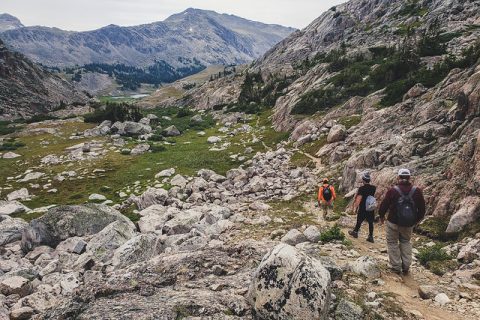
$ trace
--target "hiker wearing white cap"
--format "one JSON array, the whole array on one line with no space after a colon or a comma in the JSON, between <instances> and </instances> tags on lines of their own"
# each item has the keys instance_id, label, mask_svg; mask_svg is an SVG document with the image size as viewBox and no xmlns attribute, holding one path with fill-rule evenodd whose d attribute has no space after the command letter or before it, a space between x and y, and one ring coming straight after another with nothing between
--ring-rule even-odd
<instances>
[{"instance_id":1,"label":"hiker wearing white cap","mask_svg":"<svg viewBox=\"0 0 480 320\"><path fill-rule=\"evenodd\" d=\"M364 221L367 220L369 227L369 235L367 241L374 243L373 235L374 227L374 219L376 203L375 197L376 187L370 184L371 180L370 172L363 172L362 177L363 184L358 190L355 199L354 206L354 210L357 214L357 222L355 228L348 233L355 238L358 238L358 233L361 226Z\"/></svg>"},{"instance_id":2,"label":"hiker wearing white cap","mask_svg":"<svg viewBox=\"0 0 480 320\"><path fill-rule=\"evenodd\" d=\"M397 185L388 190L380 206L379 212L381 224L384 223L386 213L388 212L386 227L387 246L391 268L396 273L401 273L408 274L412 259L412 246L410 241L414 226L420 222L425 217L425 200L421 189L412 185L410 181L411 177L411 172L407 169L400 169L398 172L398 180Z\"/></svg>"}]
</instances>

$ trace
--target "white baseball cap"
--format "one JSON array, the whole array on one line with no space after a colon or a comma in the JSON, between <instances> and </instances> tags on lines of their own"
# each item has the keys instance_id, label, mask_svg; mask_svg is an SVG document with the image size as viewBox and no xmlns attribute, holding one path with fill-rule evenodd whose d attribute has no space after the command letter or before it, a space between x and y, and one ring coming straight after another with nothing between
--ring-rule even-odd
<instances>
[{"instance_id":1,"label":"white baseball cap","mask_svg":"<svg viewBox=\"0 0 480 320\"><path fill-rule=\"evenodd\" d=\"M403 168L398 171L398 176L411 176L411 173L409 169Z\"/></svg>"}]
</instances>

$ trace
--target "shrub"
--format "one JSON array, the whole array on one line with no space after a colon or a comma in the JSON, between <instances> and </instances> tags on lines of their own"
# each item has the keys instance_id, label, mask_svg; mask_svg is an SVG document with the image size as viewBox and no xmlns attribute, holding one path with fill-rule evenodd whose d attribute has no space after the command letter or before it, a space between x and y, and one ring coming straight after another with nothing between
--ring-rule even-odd
<instances>
[{"instance_id":1,"label":"shrub","mask_svg":"<svg viewBox=\"0 0 480 320\"><path fill-rule=\"evenodd\" d=\"M156 133L157 134L153 134L151 137L150 136L148 140L150 141L154 141L156 142L165 140L163 139L165 138L161 135Z\"/></svg>"},{"instance_id":2,"label":"shrub","mask_svg":"<svg viewBox=\"0 0 480 320\"><path fill-rule=\"evenodd\" d=\"M434 273L439 275L443 275L446 271L452 269L457 265L453 262L452 264L452 258L443 248L441 244L435 244L434 246L422 248L417 255L419 262L424 266L430 269Z\"/></svg>"},{"instance_id":3,"label":"shrub","mask_svg":"<svg viewBox=\"0 0 480 320\"><path fill-rule=\"evenodd\" d=\"M104 109L100 108L96 109L93 113L88 114L84 116L84 121L88 123L99 123L105 120L109 120L113 122L120 121L120 122L129 121L133 121L138 122L143 116L138 107L134 107L125 103L115 103L107 102L107 103Z\"/></svg>"},{"instance_id":4,"label":"shrub","mask_svg":"<svg viewBox=\"0 0 480 320\"><path fill-rule=\"evenodd\" d=\"M180 108L177 113L176 117L179 118L187 117L188 116L192 116L194 114L190 109L186 108Z\"/></svg>"},{"instance_id":5,"label":"shrub","mask_svg":"<svg viewBox=\"0 0 480 320\"><path fill-rule=\"evenodd\" d=\"M0 121L0 135L6 135L15 132L15 128L13 127L9 127L10 122L4 121Z\"/></svg>"},{"instance_id":6,"label":"shrub","mask_svg":"<svg viewBox=\"0 0 480 320\"><path fill-rule=\"evenodd\" d=\"M341 230L337 224L333 225L335 226L329 228L323 232L321 233L320 240L323 242L330 242L336 240L342 241L345 239L345 235Z\"/></svg>"},{"instance_id":7,"label":"shrub","mask_svg":"<svg viewBox=\"0 0 480 320\"><path fill-rule=\"evenodd\" d=\"M26 146L26 144L22 142L11 140L10 141L2 142L4 143L0 144L0 151L11 151L16 150L19 148Z\"/></svg>"},{"instance_id":8,"label":"shrub","mask_svg":"<svg viewBox=\"0 0 480 320\"><path fill-rule=\"evenodd\" d=\"M164 145L158 144L153 144L150 146L150 150L154 153L166 151L166 147Z\"/></svg>"},{"instance_id":9,"label":"shrub","mask_svg":"<svg viewBox=\"0 0 480 320\"><path fill-rule=\"evenodd\" d=\"M34 123L49 120L54 120L59 118L49 115L41 114L37 114L26 120L25 122L31 124L29 123Z\"/></svg>"},{"instance_id":10,"label":"shrub","mask_svg":"<svg viewBox=\"0 0 480 320\"><path fill-rule=\"evenodd\" d=\"M426 266L428 262L433 261L443 261L452 259L452 258L443 248L441 244L436 244L433 246L427 247L420 249L418 255L417 253L417 257L419 261L422 265Z\"/></svg>"}]
</instances>

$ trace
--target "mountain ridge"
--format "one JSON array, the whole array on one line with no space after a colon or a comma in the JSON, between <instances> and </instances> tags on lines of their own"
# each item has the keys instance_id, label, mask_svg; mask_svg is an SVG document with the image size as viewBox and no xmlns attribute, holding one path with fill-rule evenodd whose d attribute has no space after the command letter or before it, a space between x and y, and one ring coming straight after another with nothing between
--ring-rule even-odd
<instances>
[{"instance_id":1,"label":"mountain ridge","mask_svg":"<svg viewBox=\"0 0 480 320\"><path fill-rule=\"evenodd\" d=\"M109 25L95 30L78 32L38 26L4 31L1 35L5 42L13 49L23 53L31 59L44 65L64 67L92 63L121 63L134 66L145 66L162 59L173 66L178 66L177 57L197 59L205 65L243 63L248 62L258 57L276 43L296 29L265 24L244 19L237 16L190 8L181 13L172 15L163 21L127 27ZM268 31L259 31L259 26Z\"/></svg>"}]
</instances>

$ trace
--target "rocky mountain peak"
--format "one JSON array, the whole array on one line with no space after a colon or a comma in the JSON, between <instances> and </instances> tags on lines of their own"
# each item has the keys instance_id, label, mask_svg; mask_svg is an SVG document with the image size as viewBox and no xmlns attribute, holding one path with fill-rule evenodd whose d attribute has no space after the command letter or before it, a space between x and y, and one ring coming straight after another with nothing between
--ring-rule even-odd
<instances>
[{"instance_id":1,"label":"rocky mountain peak","mask_svg":"<svg viewBox=\"0 0 480 320\"><path fill-rule=\"evenodd\" d=\"M5 13L4 14L0 14L0 32L16 29L20 28L24 26L19 19L9 14Z\"/></svg>"}]
</instances>

